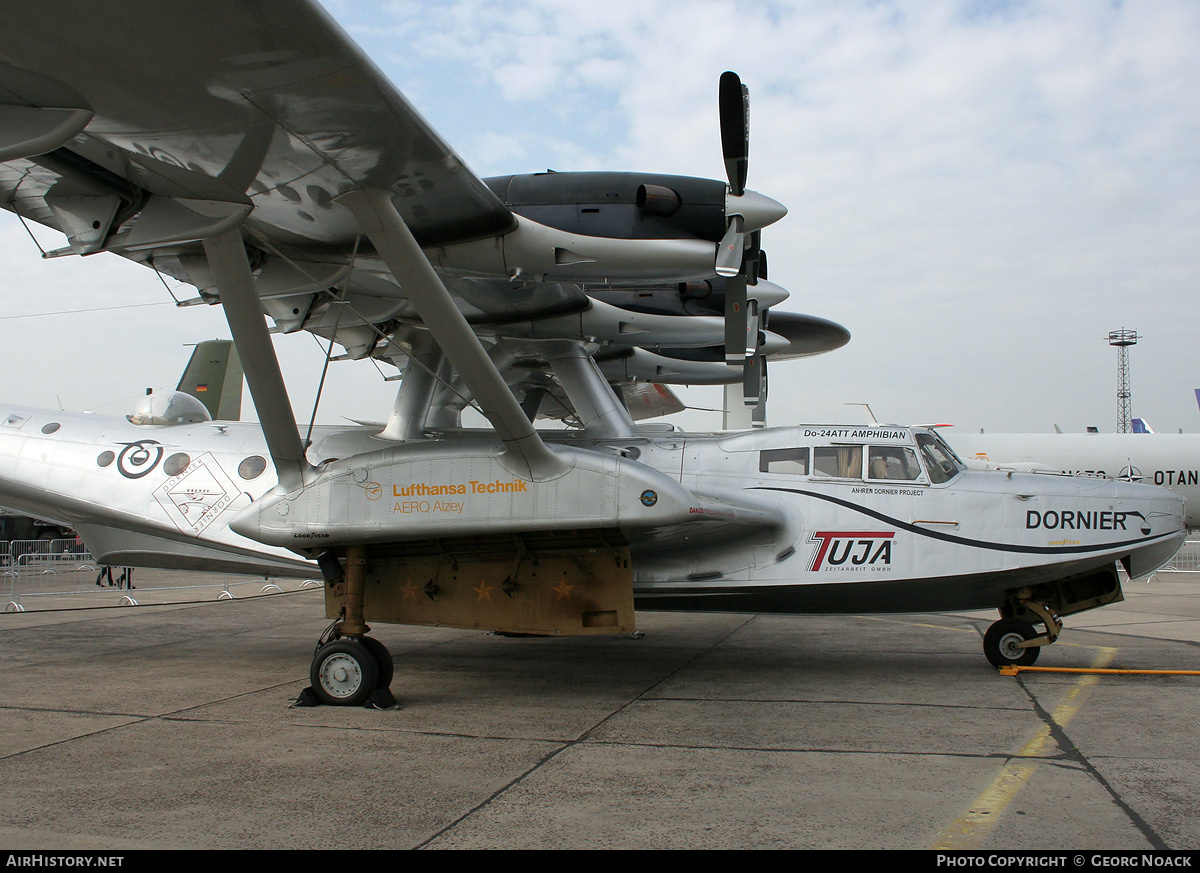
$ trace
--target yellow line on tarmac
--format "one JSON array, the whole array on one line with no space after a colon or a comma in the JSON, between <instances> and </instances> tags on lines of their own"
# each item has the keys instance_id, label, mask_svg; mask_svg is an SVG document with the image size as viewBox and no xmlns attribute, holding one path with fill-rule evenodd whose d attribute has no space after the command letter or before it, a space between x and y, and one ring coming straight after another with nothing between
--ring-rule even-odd
<instances>
[{"instance_id":1,"label":"yellow line on tarmac","mask_svg":"<svg viewBox=\"0 0 1200 873\"><path fill-rule=\"evenodd\" d=\"M942 831L931 847L936 850L966 850L978 848L999 820L1004 810L1039 768L1037 760L1050 750L1053 742L1049 724L1042 724L1029 738L964 812ZM1088 690L1099 681L1095 675L1089 674L1080 677L1064 694L1052 711L1051 718L1059 727L1066 727L1086 699ZM1117 649L1102 646L1098 652L1092 667L1099 670L1112 661Z\"/></svg>"},{"instance_id":2,"label":"yellow line on tarmac","mask_svg":"<svg viewBox=\"0 0 1200 873\"><path fill-rule=\"evenodd\" d=\"M977 635L978 631L974 626L970 627L958 627L900 619L891 619L868 615L858 615L854 618L884 623L901 624L907 627L921 627L953 632L968 633Z\"/></svg>"}]
</instances>

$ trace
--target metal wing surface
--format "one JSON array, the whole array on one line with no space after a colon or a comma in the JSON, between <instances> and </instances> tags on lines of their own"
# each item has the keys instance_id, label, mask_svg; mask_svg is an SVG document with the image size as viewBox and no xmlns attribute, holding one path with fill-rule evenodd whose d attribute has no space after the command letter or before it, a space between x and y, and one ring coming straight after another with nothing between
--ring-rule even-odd
<instances>
[{"instance_id":1,"label":"metal wing surface","mask_svg":"<svg viewBox=\"0 0 1200 873\"><path fill-rule=\"evenodd\" d=\"M220 294L203 242L239 227L262 308L281 333L306 330L342 345L348 358L378 357L404 371L429 346L421 313L340 198L357 191L384 192L530 416L579 417L554 368L545 343L566 340L604 362L604 375L613 383L730 384L751 378L754 362L827 351L849 340L843 327L819 320L767 323L767 311L788 293L766 280L758 229L787 212L772 199L713 180L635 173L547 173L482 180L474 174L324 11L311 0L214 0L201 4L164 0L89 5L54 1L3 8L0 47L0 207L64 233L68 244L49 256L116 253L198 288L198 302L216 303ZM448 390L438 422L453 423L471 391L439 378ZM730 244L745 247L740 274L718 277L718 260L728 268ZM664 414L671 404L653 404L638 415Z\"/></svg>"},{"instance_id":2,"label":"metal wing surface","mask_svg":"<svg viewBox=\"0 0 1200 873\"><path fill-rule=\"evenodd\" d=\"M317 5L293 0L257 4L219 0L198 4L159 0L110 4L51 2L7 8L0 48L0 99L7 109L81 109L93 113L84 131L49 153L50 159L19 160L5 165L1 191L6 207L67 232L45 197L62 179L132 197L156 196L248 204L254 207L246 225L275 243L344 252L354 244L356 229L351 216L331 200L352 185L387 188L417 240L427 245L500 234L515 226L512 214ZM60 175L65 163L77 172Z\"/></svg>"}]
</instances>

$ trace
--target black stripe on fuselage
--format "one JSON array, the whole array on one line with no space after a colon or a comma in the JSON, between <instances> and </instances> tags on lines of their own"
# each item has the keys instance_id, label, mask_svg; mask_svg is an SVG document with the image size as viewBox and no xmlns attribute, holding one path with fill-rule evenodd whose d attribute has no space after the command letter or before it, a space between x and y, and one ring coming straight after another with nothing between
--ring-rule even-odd
<instances>
[{"instance_id":1,"label":"black stripe on fuselage","mask_svg":"<svg viewBox=\"0 0 1200 873\"><path fill-rule=\"evenodd\" d=\"M902 530L927 537L966 546L999 551L1032 554L1062 554L1085 553L1148 543L1175 534L1168 532L1138 539L1092 545L1066 546L1037 546L990 542L972 539L938 531L928 530L894 518L870 508L831 496L811 491L770 486L753 486L750 490L767 490L798 494L833 503L871 517Z\"/></svg>"}]
</instances>

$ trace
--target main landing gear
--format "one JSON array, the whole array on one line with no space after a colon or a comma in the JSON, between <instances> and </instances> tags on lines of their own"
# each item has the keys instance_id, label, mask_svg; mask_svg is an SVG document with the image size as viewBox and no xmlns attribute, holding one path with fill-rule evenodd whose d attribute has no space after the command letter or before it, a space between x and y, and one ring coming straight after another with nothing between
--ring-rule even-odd
<instances>
[{"instance_id":1,"label":"main landing gear","mask_svg":"<svg viewBox=\"0 0 1200 873\"><path fill-rule=\"evenodd\" d=\"M336 555L331 552L320 555L319 562L329 584L343 586L346 590L345 602L338 617L325 631L318 642L310 669L311 687L303 691L296 705L371 706L378 709L387 709L397 705L390 691L394 665L390 652L378 641L365 635L371 630L363 621L363 587L366 562L365 548L351 545L347 550L344 570Z\"/></svg>"},{"instance_id":2,"label":"main landing gear","mask_svg":"<svg viewBox=\"0 0 1200 873\"><path fill-rule=\"evenodd\" d=\"M389 687L393 677L394 665L388 649L375 639L364 636L337 636L335 623L318 644L310 670L311 694L315 699L313 703L344 706L371 706L382 709L397 705Z\"/></svg>"}]
</instances>

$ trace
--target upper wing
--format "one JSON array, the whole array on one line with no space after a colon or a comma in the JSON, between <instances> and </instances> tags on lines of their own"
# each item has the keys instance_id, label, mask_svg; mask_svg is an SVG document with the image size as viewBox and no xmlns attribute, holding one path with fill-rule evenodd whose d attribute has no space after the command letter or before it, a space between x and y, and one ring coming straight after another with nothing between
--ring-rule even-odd
<instances>
[{"instance_id":1,"label":"upper wing","mask_svg":"<svg viewBox=\"0 0 1200 873\"><path fill-rule=\"evenodd\" d=\"M503 233L516 226L513 216L316 4L288 0L257 4L220 0L199 4L162 0L83 4L52 1L6 8L0 51L0 101L11 116L28 116L27 108L84 110L92 114L84 130L46 153L43 140L2 169L0 197L8 208L71 234L64 197L116 195L121 201L113 217L148 196L252 205L246 224L273 241L348 250L357 236L353 218L331 201L351 184L391 189L398 209L419 241L431 245ZM121 250L123 227L97 214L110 233L90 235L106 248ZM163 234L144 228L143 243Z\"/></svg>"},{"instance_id":2,"label":"upper wing","mask_svg":"<svg viewBox=\"0 0 1200 873\"><path fill-rule=\"evenodd\" d=\"M217 283L201 242L240 226L262 308L283 332L306 329L340 343L350 358L374 356L404 369L427 324L339 198L353 191L383 191L439 273L447 292L492 352L493 359L530 414L578 414L537 343L547 339L585 343L611 381L719 384L746 380L746 396L758 396L761 368L738 363L826 351L847 342L847 331L821 319L767 321L765 313L788 294L766 281L758 229L786 212L770 198L711 180L629 173L534 174L483 181L474 175L318 5L308 0L210 0L202 4L157 0L85 5L52 0L0 11L0 206L65 233L69 245L54 254L117 253L198 287L201 301L217 302ZM472 392L460 384L443 406L451 418ZM728 276L741 254L741 272Z\"/></svg>"}]
</instances>

